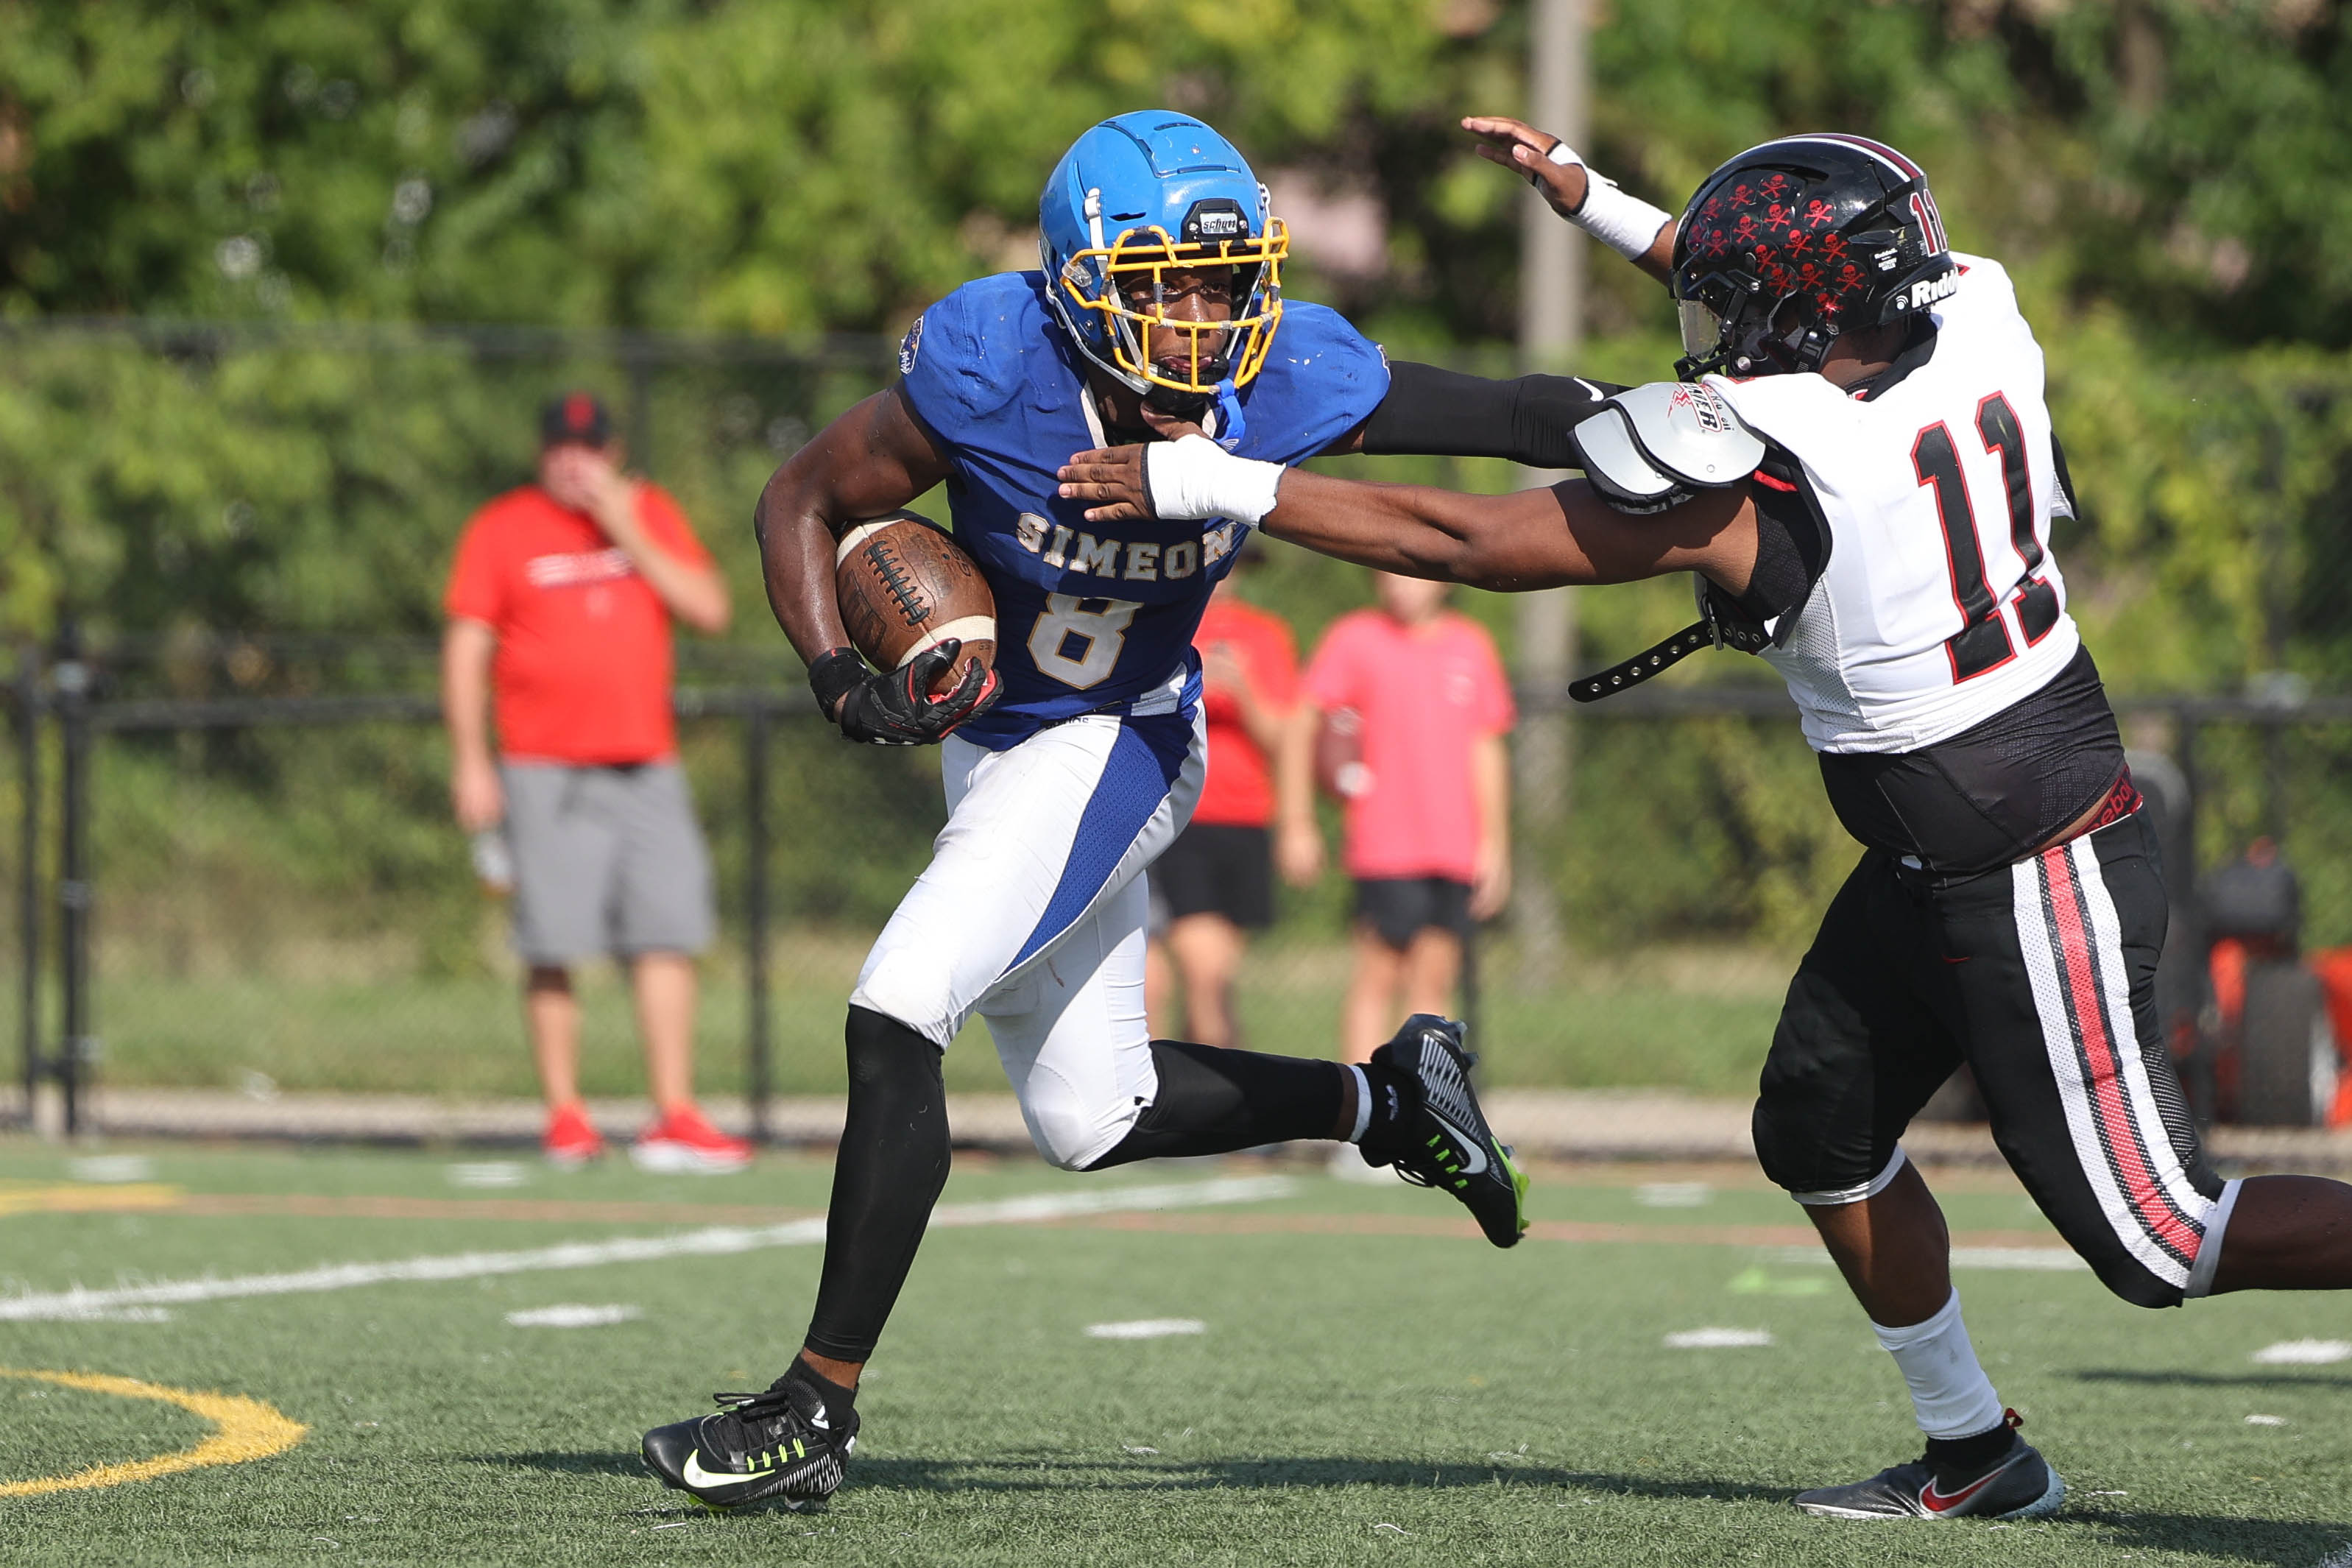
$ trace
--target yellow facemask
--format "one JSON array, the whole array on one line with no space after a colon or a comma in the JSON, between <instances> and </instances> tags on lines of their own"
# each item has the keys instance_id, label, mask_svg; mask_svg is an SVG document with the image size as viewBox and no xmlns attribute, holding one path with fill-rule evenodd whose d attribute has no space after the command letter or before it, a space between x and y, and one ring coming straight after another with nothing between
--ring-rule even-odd
<instances>
[{"instance_id":1,"label":"yellow facemask","mask_svg":"<svg viewBox=\"0 0 2352 1568\"><path fill-rule=\"evenodd\" d=\"M1073 306L1102 317L1111 359L1121 371L1158 386L1192 395L1213 395L1221 380L1245 385L1263 366L1282 312L1278 268L1287 254L1287 226L1274 217L1263 237L1193 244L1180 243L1157 226L1126 231L1114 243L1073 253L1056 282ZM1234 303L1237 313L1225 321L1188 321L1167 316L1164 306L1170 275L1220 268L1261 269L1255 288ZM1189 349L1181 377L1154 363L1149 352L1153 331L1181 334ZM1149 282L1149 301L1130 304L1138 282Z\"/></svg>"}]
</instances>

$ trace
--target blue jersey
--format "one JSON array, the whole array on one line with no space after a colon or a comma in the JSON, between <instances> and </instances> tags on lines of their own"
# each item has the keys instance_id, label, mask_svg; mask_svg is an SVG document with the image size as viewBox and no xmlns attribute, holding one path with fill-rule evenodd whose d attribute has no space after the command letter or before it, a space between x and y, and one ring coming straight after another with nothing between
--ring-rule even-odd
<instances>
[{"instance_id":1,"label":"blue jersey","mask_svg":"<svg viewBox=\"0 0 2352 1568\"><path fill-rule=\"evenodd\" d=\"M1000 751L1051 722L1119 707L1163 687L1192 662L1191 643L1214 583L1229 570L1248 527L1234 521L1087 523L1084 503L1058 499L1056 471L1074 453L1104 445L1079 367L1084 363L1049 311L1040 272L998 274L969 283L932 306L908 332L899 353L905 395L955 466L949 485L954 537L979 565L995 597L1002 700L957 733ZM1263 370L1222 407L1221 443L1244 457L1292 465L1327 448L1365 420L1386 394L1390 377L1380 350L1327 307L1287 302Z\"/></svg>"}]
</instances>

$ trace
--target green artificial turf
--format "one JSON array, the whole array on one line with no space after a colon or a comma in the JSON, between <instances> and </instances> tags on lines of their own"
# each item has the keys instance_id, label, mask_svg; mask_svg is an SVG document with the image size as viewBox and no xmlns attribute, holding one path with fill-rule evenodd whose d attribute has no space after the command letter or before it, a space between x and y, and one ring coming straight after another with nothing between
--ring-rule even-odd
<instances>
[{"instance_id":1,"label":"green artificial turf","mask_svg":"<svg viewBox=\"0 0 2352 1568\"><path fill-rule=\"evenodd\" d=\"M271 974L178 976L116 969L100 974L96 999L101 1079L114 1084L238 1089L263 1079L278 1089L436 1094L459 1098L537 1095L513 985L489 976L396 977ZM1664 1086L1706 1094L1748 1095L1770 1035L1789 963L1741 952L1723 979L1580 965L1555 985L1526 985L1499 954L1481 1005L1479 1039L1489 1083L1529 1087ZM838 1093L844 1088L840 1026L860 950L838 942L817 952L781 948L772 989L773 1085L780 1093ZM1254 957L1241 984L1240 1013L1252 1044L1292 1054L1332 1056L1347 961L1341 949L1274 946ZM603 965L583 971L583 1087L592 1096L642 1094L644 1073L625 991ZM698 1077L705 1092L740 1092L744 1083L745 994L730 968L719 964L707 986L699 1018ZM947 1058L950 1089L1000 1091L1004 1082L983 1025L973 1024Z\"/></svg>"},{"instance_id":2,"label":"green artificial turf","mask_svg":"<svg viewBox=\"0 0 2352 1568\"><path fill-rule=\"evenodd\" d=\"M764 1384L803 1325L820 1256L814 1247L174 1306L167 1321L0 1321L0 1366L103 1373L266 1400L310 1430L283 1456L98 1490L0 1500L0 1563L1241 1564L2319 1563L2352 1537L2352 1366L2258 1366L2252 1352L2279 1340L2352 1337L2352 1307L2337 1298L2234 1298L2159 1314L2122 1307L2081 1272L1964 1272L1971 1328L2002 1392L2075 1489L2061 1519L2023 1525L1851 1526L1802 1519L1785 1501L1800 1487L1856 1477L1916 1450L1900 1383L1831 1275L1805 1248L1675 1241L1797 1220L1785 1200L1737 1173L1706 1193L1644 1194L1629 1176L1569 1172L1538 1185L1537 1218L1646 1226L1632 1242L1530 1241L1505 1255L1465 1236L1381 1233L1381 1224L1451 1215L1437 1194L1343 1184L1294 1163L1286 1195L1121 1225L1069 1223L934 1229L863 1394L860 1456L828 1512L709 1517L658 1489L634 1457L640 1430L702 1409L708 1390ZM73 1182L66 1152L0 1141L0 1294L664 1234L713 1215L750 1223L822 1208L825 1163L780 1156L739 1178L652 1178L615 1166L565 1176L522 1165L518 1186L481 1191L446 1156L153 1150L146 1179L249 1212L9 1213L10 1195ZM186 1447L205 1424L172 1407L0 1379L0 1483ZM1067 1177L1024 1162L964 1161L949 1203L1266 1173L1246 1161ZM1956 1232L2034 1228L2021 1195L1978 1179L1946 1200ZM557 1303L634 1306L637 1321L572 1331L509 1327L507 1312ZM1088 1338L1092 1322L1198 1318L1203 1334L1133 1342ZM1673 1351L1665 1334L1706 1326L1768 1330L1766 1348ZM664 1223L530 1209L546 1202L673 1205ZM291 1194L343 1204L335 1214L249 1213ZM351 1199L404 1199L366 1218Z\"/></svg>"}]
</instances>

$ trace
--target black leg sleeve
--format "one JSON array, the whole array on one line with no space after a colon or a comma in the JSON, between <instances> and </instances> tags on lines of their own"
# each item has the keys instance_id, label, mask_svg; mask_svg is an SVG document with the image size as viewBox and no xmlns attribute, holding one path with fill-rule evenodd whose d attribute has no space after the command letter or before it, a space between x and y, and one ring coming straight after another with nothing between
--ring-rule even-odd
<instances>
[{"instance_id":1,"label":"black leg sleeve","mask_svg":"<svg viewBox=\"0 0 2352 1568\"><path fill-rule=\"evenodd\" d=\"M868 1360L906 1279L951 1162L940 1049L918 1032L877 1012L852 1006L845 1029L849 1083L846 1121L836 1158L822 1275L806 1346L822 1356L856 1363Z\"/></svg>"},{"instance_id":2,"label":"black leg sleeve","mask_svg":"<svg viewBox=\"0 0 2352 1568\"><path fill-rule=\"evenodd\" d=\"M1206 1155L1286 1142L1331 1138L1344 1100L1347 1068L1330 1061L1288 1058L1171 1040L1153 1040L1150 1045L1158 1080L1158 1092L1127 1137L1087 1168L1099 1170L1143 1159Z\"/></svg>"}]
</instances>

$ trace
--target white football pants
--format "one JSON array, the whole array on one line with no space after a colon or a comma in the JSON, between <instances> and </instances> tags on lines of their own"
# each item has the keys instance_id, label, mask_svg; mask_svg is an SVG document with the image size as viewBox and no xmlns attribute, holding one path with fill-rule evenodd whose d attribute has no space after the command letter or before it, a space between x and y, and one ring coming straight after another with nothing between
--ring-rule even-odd
<instances>
[{"instance_id":1,"label":"white football pants","mask_svg":"<svg viewBox=\"0 0 2352 1568\"><path fill-rule=\"evenodd\" d=\"M1051 726L1000 752L952 736L942 743L942 772L950 814L929 865L900 904L867 957L850 1002L908 1025L944 1050L975 1010L985 1018L1036 1147L1055 1165L1080 1170L1118 1144L1157 1093L1143 995L1148 893L1141 874L1191 819L1204 776L1204 725L1196 714L1090 715Z\"/></svg>"}]
</instances>

